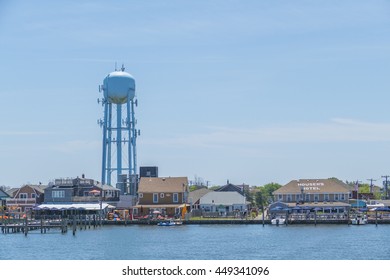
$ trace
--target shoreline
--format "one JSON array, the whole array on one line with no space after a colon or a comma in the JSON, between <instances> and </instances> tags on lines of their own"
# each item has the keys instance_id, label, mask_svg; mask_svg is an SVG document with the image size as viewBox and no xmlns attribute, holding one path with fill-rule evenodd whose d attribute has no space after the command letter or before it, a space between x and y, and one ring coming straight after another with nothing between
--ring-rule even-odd
<instances>
[{"instance_id":1,"label":"shoreline","mask_svg":"<svg viewBox=\"0 0 390 280\"><path fill-rule=\"evenodd\" d=\"M217 225L238 224L249 225L253 224L262 225L263 221L254 219L256 220L196 220L182 221L184 225L209 225L213 224ZM295 220L289 221L287 225L305 225L328 224L339 224L350 225L350 221L344 219L342 220ZM102 222L104 226L105 225L157 225L158 221L139 221L135 220L129 221L108 221L106 220ZM390 224L390 220L378 220L377 221L373 220L368 220L368 224ZM264 226L265 225L271 225L271 220L264 220ZM278 226L286 226L285 224L281 224Z\"/></svg>"}]
</instances>

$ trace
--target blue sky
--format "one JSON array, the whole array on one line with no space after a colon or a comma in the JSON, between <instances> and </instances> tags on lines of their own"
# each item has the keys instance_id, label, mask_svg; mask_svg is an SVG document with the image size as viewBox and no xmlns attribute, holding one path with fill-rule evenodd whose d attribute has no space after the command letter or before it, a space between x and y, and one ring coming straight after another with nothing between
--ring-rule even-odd
<instances>
[{"instance_id":1,"label":"blue sky","mask_svg":"<svg viewBox=\"0 0 390 280\"><path fill-rule=\"evenodd\" d=\"M262 185L269 182L286 183L293 179L338 177L343 180L377 179L390 173L390 85L388 75L390 68L390 1L237 1L233 0L193 1L14 1L0 0L0 97L0 185L17 186L27 183L48 182L54 178L79 176L84 172L87 177L100 180L102 132L96 121L103 116L102 107L95 101L102 96L97 89L107 74L123 63L136 80L139 105L136 114L141 135L138 139L138 165L158 165L160 176L177 176L200 177L214 185L224 184L227 179L236 184Z\"/></svg>"}]
</instances>

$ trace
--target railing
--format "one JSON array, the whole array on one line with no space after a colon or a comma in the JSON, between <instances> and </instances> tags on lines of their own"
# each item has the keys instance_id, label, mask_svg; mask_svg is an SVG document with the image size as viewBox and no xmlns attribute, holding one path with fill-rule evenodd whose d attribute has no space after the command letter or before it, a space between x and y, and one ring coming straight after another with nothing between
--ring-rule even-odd
<instances>
[{"instance_id":1,"label":"railing","mask_svg":"<svg viewBox=\"0 0 390 280\"><path fill-rule=\"evenodd\" d=\"M23 199L17 198L19 199L7 199L7 205L19 205L21 204L32 205L36 204L36 199Z\"/></svg>"},{"instance_id":2,"label":"railing","mask_svg":"<svg viewBox=\"0 0 390 280\"><path fill-rule=\"evenodd\" d=\"M102 201L119 201L119 197L105 197L101 198L98 196L75 196L73 197L72 198L72 202L99 202L102 198Z\"/></svg>"}]
</instances>

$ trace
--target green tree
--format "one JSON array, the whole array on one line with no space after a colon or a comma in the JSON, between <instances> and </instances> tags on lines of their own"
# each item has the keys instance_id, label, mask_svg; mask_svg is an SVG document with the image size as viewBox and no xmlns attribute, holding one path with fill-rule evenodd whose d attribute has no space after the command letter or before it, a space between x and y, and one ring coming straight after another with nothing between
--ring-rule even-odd
<instances>
[{"instance_id":1,"label":"green tree","mask_svg":"<svg viewBox=\"0 0 390 280\"><path fill-rule=\"evenodd\" d=\"M263 186L259 187L257 187L257 191L255 197L255 201L258 207L262 206L260 205L267 206L273 199L273 192L283 186L277 183L268 183Z\"/></svg>"}]
</instances>

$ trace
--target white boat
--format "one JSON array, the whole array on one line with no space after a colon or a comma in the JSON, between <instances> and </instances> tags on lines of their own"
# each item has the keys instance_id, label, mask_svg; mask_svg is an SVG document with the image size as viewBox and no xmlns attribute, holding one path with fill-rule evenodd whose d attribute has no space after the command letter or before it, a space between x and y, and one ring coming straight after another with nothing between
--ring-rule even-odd
<instances>
[{"instance_id":1,"label":"white boat","mask_svg":"<svg viewBox=\"0 0 390 280\"><path fill-rule=\"evenodd\" d=\"M354 225L364 225L368 223L367 217L366 215L362 216L363 215L358 215L352 218L351 219L351 224Z\"/></svg>"},{"instance_id":2,"label":"white boat","mask_svg":"<svg viewBox=\"0 0 390 280\"><path fill-rule=\"evenodd\" d=\"M366 206L369 210L370 211L375 211L376 208L384 207L386 206L382 203L380 203L375 201L373 202L372 202L366 205Z\"/></svg>"},{"instance_id":3,"label":"white boat","mask_svg":"<svg viewBox=\"0 0 390 280\"><path fill-rule=\"evenodd\" d=\"M272 219L271 220L271 224L273 225L277 225L284 224L285 222L285 218L281 217L277 217Z\"/></svg>"},{"instance_id":4,"label":"white boat","mask_svg":"<svg viewBox=\"0 0 390 280\"><path fill-rule=\"evenodd\" d=\"M159 226L175 226L182 225L182 222L181 221L177 221L170 220L166 221L162 221L156 224Z\"/></svg>"}]
</instances>

